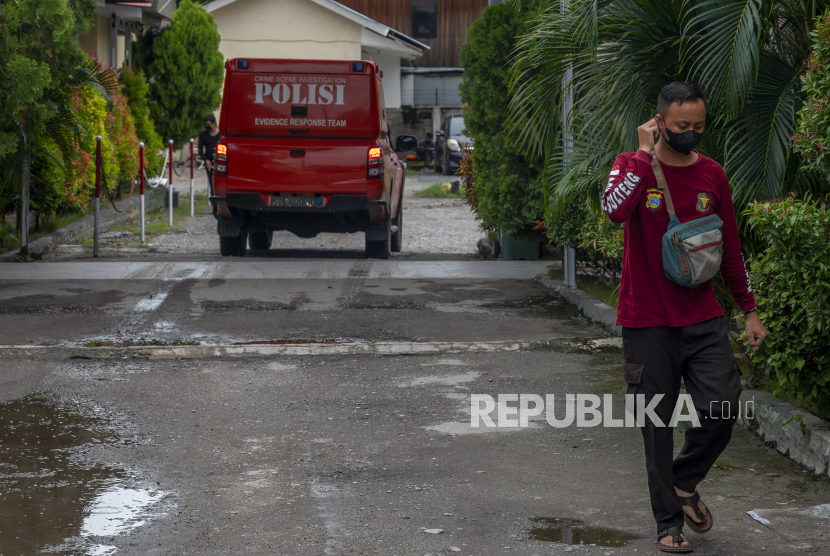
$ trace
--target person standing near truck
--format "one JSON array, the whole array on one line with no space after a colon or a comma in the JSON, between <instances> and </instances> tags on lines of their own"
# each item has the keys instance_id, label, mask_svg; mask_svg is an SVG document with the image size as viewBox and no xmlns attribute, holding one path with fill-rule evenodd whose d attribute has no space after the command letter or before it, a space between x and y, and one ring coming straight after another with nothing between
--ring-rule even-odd
<instances>
[{"instance_id":1,"label":"person standing near truck","mask_svg":"<svg viewBox=\"0 0 830 556\"><path fill-rule=\"evenodd\" d=\"M205 131L201 132L198 139L198 152L200 157L204 160L209 186L209 195L213 195L213 161L216 146L221 139L221 134L217 125L215 117L212 113L204 118Z\"/></svg>"}]
</instances>

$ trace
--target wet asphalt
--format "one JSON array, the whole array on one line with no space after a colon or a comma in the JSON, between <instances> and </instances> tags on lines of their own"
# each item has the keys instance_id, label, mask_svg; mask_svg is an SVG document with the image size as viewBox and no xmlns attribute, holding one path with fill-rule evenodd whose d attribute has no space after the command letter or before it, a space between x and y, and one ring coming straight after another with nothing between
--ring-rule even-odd
<instances>
[{"instance_id":1,"label":"wet asphalt","mask_svg":"<svg viewBox=\"0 0 830 556\"><path fill-rule=\"evenodd\" d=\"M56 346L47 350L24 347L3 351L0 376L0 554L93 554L434 555L551 554L634 555L657 553L639 431L625 428L553 428L537 418L528 427L496 430L470 429L470 394L611 394L620 402L613 413L622 417L622 350L590 343L611 336L543 286L533 280L373 279L356 277L333 280L85 280L0 283L0 333L6 346ZM746 515L746 510L828 502L830 482L799 467L744 429L736 429L731 445L699 489L717 522L708 535L687 534L699 555L828 553L823 543L784 541ZM85 345L175 345L289 341L316 342L468 342L552 340L559 342L535 349L392 355L295 355L148 360L138 353L85 358ZM89 524L90 515L114 522L94 505L115 488L129 489L154 501L117 532Z\"/></svg>"}]
</instances>

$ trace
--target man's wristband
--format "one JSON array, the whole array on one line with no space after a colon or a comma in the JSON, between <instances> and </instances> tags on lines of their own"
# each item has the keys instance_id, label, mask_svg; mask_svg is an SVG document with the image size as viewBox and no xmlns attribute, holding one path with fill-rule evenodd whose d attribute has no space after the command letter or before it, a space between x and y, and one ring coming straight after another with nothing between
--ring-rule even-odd
<instances>
[{"instance_id":1,"label":"man's wristband","mask_svg":"<svg viewBox=\"0 0 830 556\"><path fill-rule=\"evenodd\" d=\"M749 310L744 312L744 316L746 316L751 313L753 312L757 312L757 307L755 307Z\"/></svg>"}]
</instances>

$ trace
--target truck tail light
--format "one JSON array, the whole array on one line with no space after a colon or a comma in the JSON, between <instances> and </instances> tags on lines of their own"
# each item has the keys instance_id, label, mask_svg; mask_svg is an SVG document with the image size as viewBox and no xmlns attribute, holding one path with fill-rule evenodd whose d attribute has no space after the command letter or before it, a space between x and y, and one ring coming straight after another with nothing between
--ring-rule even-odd
<instances>
[{"instance_id":1,"label":"truck tail light","mask_svg":"<svg viewBox=\"0 0 830 556\"><path fill-rule=\"evenodd\" d=\"M225 176L227 175L228 155L227 157L228 149L226 144L218 143L215 150L214 161L214 174Z\"/></svg>"},{"instance_id":2,"label":"truck tail light","mask_svg":"<svg viewBox=\"0 0 830 556\"><path fill-rule=\"evenodd\" d=\"M382 155L382 148L379 146L369 148L368 152L368 156L367 179L378 179L384 176L384 161Z\"/></svg>"}]
</instances>

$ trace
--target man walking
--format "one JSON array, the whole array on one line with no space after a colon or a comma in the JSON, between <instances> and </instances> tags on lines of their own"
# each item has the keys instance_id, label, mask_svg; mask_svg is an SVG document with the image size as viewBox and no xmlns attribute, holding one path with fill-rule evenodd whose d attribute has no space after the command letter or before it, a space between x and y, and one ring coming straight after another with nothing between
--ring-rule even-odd
<instances>
[{"instance_id":1,"label":"man walking","mask_svg":"<svg viewBox=\"0 0 830 556\"><path fill-rule=\"evenodd\" d=\"M204 118L205 130L201 132L198 138L198 152L200 157L204 160L209 186L208 194L213 196L213 162L216 146L219 142L221 138L214 114L209 114Z\"/></svg>"},{"instance_id":2,"label":"man walking","mask_svg":"<svg viewBox=\"0 0 830 556\"><path fill-rule=\"evenodd\" d=\"M670 223L668 208L672 207L681 224L714 213L723 221L720 273L735 302L746 315L747 342L754 348L763 343L767 332L760 321L742 255L732 198L725 172L719 164L694 150L704 131L706 115L706 93L695 83L675 82L665 86L659 94L656 117L638 128L639 151L619 155L612 168L608 185L603 195L602 208L612 221L625 224L624 252L617 320L623 328L625 375L629 394L642 394L647 408L655 396L663 395L653 408L661 423L637 419L643 434L651 504L657 527L659 550L667 552L689 552L693 549L682 532L684 521L693 530L702 534L711 529L714 518L695 490L729 442L738 410L741 377L727 335L730 323L718 303L710 279L693 289L676 284L665 277L661 241ZM681 378L701 418L699 427L687 428L684 448L673 461L673 428L668 426L680 392ZM668 188L667 196L659 186L651 160L655 154Z\"/></svg>"},{"instance_id":3,"label":"man walking","mask_svg":"<svg viewBox=\"0 0 830 556\"><path fill-rule=\"evenodd\" d=\"M427 132L425 136L426 138L419 141L417 145L416 154L418 160L424 162L424 171L428 170L431 163L434 159L435 147L436 147L432 133Z\"/></svg>"}]
</instances>

